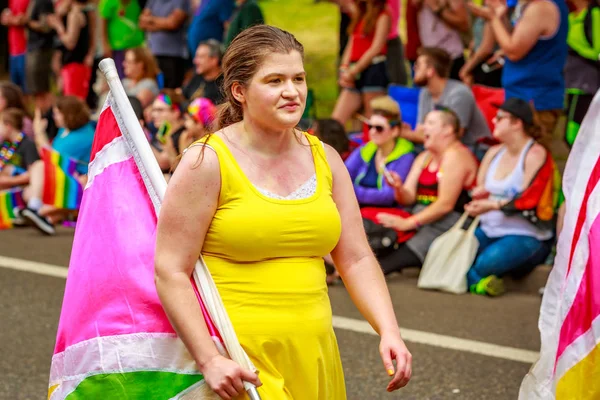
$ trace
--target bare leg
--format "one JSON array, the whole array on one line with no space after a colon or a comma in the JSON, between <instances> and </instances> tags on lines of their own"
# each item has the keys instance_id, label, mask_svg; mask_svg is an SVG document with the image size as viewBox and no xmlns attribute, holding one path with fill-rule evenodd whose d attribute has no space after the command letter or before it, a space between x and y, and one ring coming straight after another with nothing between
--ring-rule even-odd
<instances>
[{"instance_id":1,"label":"bare leg","mask_svg":"<svg viewBox=\"0 0 600 400\"><path fill-rule=\"evenodd\" d=\"M360 109L361 105L361 95L357 92L346 89L343 89L338 98L333 112L331 117L344 125L345 125L348 120Z\"/></svg>"},{"instance_id":2,"label":"bare leg","mask_svg":"<svg viewBox=\"0 0 600 400\"><path fill-rule=\"evenodd\" d=\"M28 203L33 199L38 199L41 201L43 195L44 179L44 165L43 161L39 160L31 165L29 169L30 177L30 182L27 188L24 193L24 200Z\"/></svg>"}]
</instances>

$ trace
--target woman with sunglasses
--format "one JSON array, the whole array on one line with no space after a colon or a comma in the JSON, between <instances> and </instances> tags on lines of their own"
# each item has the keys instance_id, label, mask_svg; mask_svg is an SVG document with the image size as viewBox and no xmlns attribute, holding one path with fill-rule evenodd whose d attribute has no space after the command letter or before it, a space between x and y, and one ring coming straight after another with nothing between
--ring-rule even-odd
<instances>
[{"instance_id":1,"label":"woman with sunglasses","mask_svg":"<svg viewBox=\"0 0 600 400\"><path fill-rule=\"evenodd\" d=\"M380 96L371 102L373 113L368 123L370 138L368 143L353 151L345 162L354 184L354 190L360 206L392 207L395 203L394 188L386 182L384 175L389 172L395 172L403 182L407 177L415 157L413 153L413 144L407 140L401 137L402 122L400 109L397 103L389 96Z\"/></svg>"},{"instance_id":2,"label":"woman with sunglasses","mask_svg":"<svg viewBox=\"0 0 600 400\"><path fill-rule=\"evenodd\" d=\"M460 122L457 115L447 108L438 107L426 115L424 122L424 143L425 151L419 154L415 160L406 180L402 180L398 174L392 172L388 183L394 187L396 201L406 207L412 206L411 216L407 218L386 213L377 214L378 223L401 232L416 231L415 235L391 253L386 255L379 260L385 275L409 267L421 267L429 248L434 240L453 226L461 216L465 205L469 200L468 190L474 185L478 166L477 160L470 150L460 142Z\"/></svg>"},{"instance_id":3,"label":"woman with sunglasses","mask_svg":"<svg viewBox=\"0 0 600 400\"><path fill-rule=\"evenodd\" d=\"M477 177L477 186L473 191L473 201L464 208L473 216L480 215L480 225L475 232L479 244L478 255L467 276L470 291L476 294L494 296L504 293L504 286L501 277L509 273L525 274L544 262L551 250L553 234L552 223L542 226L540 218L531 219L524 217L532 213L515 212L512 200L523 196L525 190L534 183L539 184L542 177L547 175L546 180L554 178L552 174L539 173L547 162L552 162L543 146L536 142L536 138L541 137L541 128L535 123L533 110L526 101L511 97L500 107L494 120L495 126L493 135L501 143L493 147L486 153ZM536 209L544 205L536 201Z\"/></svg>"}]
</instances>

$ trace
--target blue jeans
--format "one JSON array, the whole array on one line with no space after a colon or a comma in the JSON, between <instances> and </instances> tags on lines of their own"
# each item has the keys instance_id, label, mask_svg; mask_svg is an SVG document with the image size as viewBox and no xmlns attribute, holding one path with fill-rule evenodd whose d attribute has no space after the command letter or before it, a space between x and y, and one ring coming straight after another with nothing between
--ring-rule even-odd
<instances>
[{"instance_id":1,"label":"blue jeans","mask_svg":"<svg viewBox=\"0 0 600 400\"><path fill-rule=\"evenodd\" d=\"M511 235L495 238L489 238L480 228L476 228L475 235L479 242L479 247L476 259L473 265L467 273L467 278L469 286L478 282L482 279L491 275L501 277L509 273L513 273L526 274L545 261L551 250L552 246L552 240L542 241L530 236L515 235Z\"/></svg>"},{"instance_id":2,"label":"blue jeans","mask_svg":"<svg viewBox=\"0 0 600 400\"><path fill-rule=\"evenodd\" d=\"M9 66L10 74L10 78L12 82L18 86L25 92L25 54L20 54L22 55L10 56Z\"/></svg>"}]
</instances>

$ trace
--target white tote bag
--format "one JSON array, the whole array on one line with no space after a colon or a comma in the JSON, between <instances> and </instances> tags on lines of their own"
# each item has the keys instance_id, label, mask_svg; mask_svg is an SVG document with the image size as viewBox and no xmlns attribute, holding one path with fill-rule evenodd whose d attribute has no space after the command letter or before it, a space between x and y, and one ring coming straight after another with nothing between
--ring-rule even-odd
<instances>
[{"instance_id":1,"label":"white tote bag","mask_svg":"<svg viewBox=\"0 0 600 400\"><path fill-rule=\"evenodd\" d=\"M479 223L479 217L476 217L466 232L462 228L469 215L465 212L452 228L434 240L427 254L418 279L418 287L422 289L434 289L459 294L467 292L467 282L466 275L475 259L479 243L473 232Z\"/></svg>"}]
</instances>

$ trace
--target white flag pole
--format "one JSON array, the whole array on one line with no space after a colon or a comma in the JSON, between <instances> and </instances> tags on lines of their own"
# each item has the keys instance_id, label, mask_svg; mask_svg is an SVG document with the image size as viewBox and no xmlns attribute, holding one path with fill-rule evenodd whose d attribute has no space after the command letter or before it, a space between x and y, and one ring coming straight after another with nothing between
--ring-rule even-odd
<instances>
[{"instance_id":1,"label":"white flag pole","mask_svg":"<svg viewBox=\"0 0 600 400\"><path fill-rule=\"evenodd\" d=\"M128 132L126 140L131 140L146 173L152 190L157 197L155 207L158 214L167 186L166 181L155 158L149 143L138 121L120 80L114 61L110 57L99 62L99 67L106 78L112 95L120 112L124 126ZM213 321L221 335L231 358L243 368L256 371L255 367L241 346L236 336L231 322L227 314L211 275L202 258L195 265L194 278L203 301ZM261 400L255 386L248 382L244 382L244 386L251 400Z\"/></svg>"},{"instance_id":2,"label":"white flag pole","mask_svg":"<svg viewBox=\"0 0 600 400\"><path fill-rule=\"evenodd\" d=\"M116 68L114 60L110 58L106 58L99 62L99 68L106 77L111 93L123 117L123 122L129 134L127 138L132 140L144 166L146 172L156 194L162 203L167 185L166 181L155 158L148 141L137 118L123 87Z\"/></svg>"}]
</instances>

